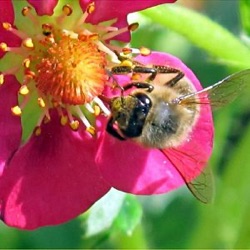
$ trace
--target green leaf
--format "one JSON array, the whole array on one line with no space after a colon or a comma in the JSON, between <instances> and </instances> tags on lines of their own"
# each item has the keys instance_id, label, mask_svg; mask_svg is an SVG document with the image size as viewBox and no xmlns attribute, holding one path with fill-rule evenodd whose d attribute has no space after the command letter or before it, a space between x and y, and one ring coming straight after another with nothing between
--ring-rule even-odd
<instances>
[{"instance_id":1,"label":"green leaf","mask_svg":"<svg viewBox=\"0 0 250 250\"><path fill-rule=\"evenodd\" d=\"M240 0L240 5L239 3L240 9L240 13L241 21L243 29L248 36L250 36L250 1L248 0Z\"/></svg>"},{"instance_id":2,"label":"green leaf","mask_svg":"<svg viewBox=\"0 0 250 250\"><path fill-rule=\"evenodd\" d=\"M227 30L207 17L189 9L180 6L176 4L169 5L164 6L160 6L141 11L142 15L150 19L153 23L157 23L182 35L191 42L200 48L206 51L211 55L217 58L219 61L241 69L250 67L250 51L248 47L243 44L240 40Z\"/></svg>"},{"instance_id":3,"label":"green leaf","mask_svg":"<svg viewBox=\"0 0 250 250\"><path fill-rule=\"evenodd\" d=\"M220 186L217 182L217 193L215 203L211 206L201 208L200 224L194 232L193 237L189 246L191 248L235 248L235 243L240 236L240 230L243 230L242 225L244 221L248 207L249 207L250 197L249 198L250 169L249 165L250 159L249 149L250 133L250 127L248 126L246 130L242 134L241 140L229 158L222 177L221 179ZM249 221L245 220L245 224Z\"/></svg>"},{"instance_id":4,"label":"green leaf","mask_svg":"<svg viewBox=\"0 0 250 250\"><path fill-rule=\"evenodd\" d=\"M127 195L123 202L123 205L119 213L114 222L114 230L118 229L119 230L128 235L131 236L136 226L140 223L142 216L142 209L136 197L129 195Z\"/></svg>"},{"instance_id":5,"label":"green leaf","mask_svg":"<svg viewBox=\"0 0 250 250\"><path fill-rule=\"evenodd\" d=\"M90 209L88 219L87 217L86 226L85 237L90 237L109 229L120 212L122 208L123 203L126 196L126 194L118 191L114 189L113 188L110 192L101 199Z\"/></svg>"}]
</instances>

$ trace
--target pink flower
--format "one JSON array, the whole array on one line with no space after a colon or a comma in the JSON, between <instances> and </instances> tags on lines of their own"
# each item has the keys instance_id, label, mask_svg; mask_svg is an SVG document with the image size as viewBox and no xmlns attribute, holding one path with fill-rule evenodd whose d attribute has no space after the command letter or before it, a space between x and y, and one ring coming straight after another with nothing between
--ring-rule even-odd
<instances>
[{"instance_id":1,"label":"pink flower","mask_svg":"<svg viewBox=\"0 0 250 250\"><path fill-rule=\"evenodd\" d=\"M29 1L30 5L34 7L36 12L23 2L22 16L15 17L11 1L3 1L0 11L0 19L3 24L0 30L2 42L0 46L1 50L0 103L0 216L6 225L27 229L34 229L42 226L59 224L69 220L84 212L113 187L128 192L138 194L155 194L169 191L183 185L183 181L174 167L178 163L192 179L201 172L211 153L213 133L212 117L209 107L201 107L200 115L191 135L190 140L177 149L184 158L180 159L175 157L175 151L169 150L165 155L159 150L149 150L129 141L121 142L107 134L105 130L109 111L98 97L103 91L109 77L106 70L118 64L114 49L121 53L122 49L111 44L109 40L120 39L128 42L129 31L136 28L136 24L126 25L126 15L131 12L162 3L175 1L132 1L123 1L117 9L113 1L95 1L95 6L89 1L80 1L82 13L77 1L69 1L72 6L64 5L62 11L56 7L58 1ZM149 56L138 56L137 60L145 64L155 64L168 65L181 69L192 83L195 89L201 89L199 82L194 75L179 59L164 53L153 53ZM187 168L183 165L189 158L184 155L193 155L194 159ZM115 19L112 26L105 26L99 22ZM119 85L124 77L118 77ZM98 116L100 112L107 115ZM194 166L197 171L192 170Z\"/></svg>"}]
</instances>

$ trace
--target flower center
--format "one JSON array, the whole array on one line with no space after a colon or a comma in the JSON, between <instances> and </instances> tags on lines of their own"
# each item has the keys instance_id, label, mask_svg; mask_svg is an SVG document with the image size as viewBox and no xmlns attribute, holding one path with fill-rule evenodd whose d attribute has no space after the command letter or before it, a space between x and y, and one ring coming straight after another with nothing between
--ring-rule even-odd
<instances>
[{"instance_id":1,"label":"flower center","mask_svg":"<svg viewBox=\"0 0 250 250\"><path fill-rule=\"evenodd\" d=\"M109 25L117 20L106 23L94 25L85 22L86 18L95 10L95 3L90 3L85 12L80 15L78 11L77 15L69 5L64 5L60 15L46 16L37 16L31 7L24 7L22 10L22 24L26 20L31 27L24 30L14 28L11 24L6 22L2 23L3 28L8 31L17 36L22 42L19 47L9 47L4 41L0 45L0 49L4 52L8 52L1 60L1 65L6 65L6 69L1 69L0 78L0 85L4 83L4 79L5 75L15 75L20 83L19 96L19 104L11 108L12 113L17 116L24 115L27 106L31 106L35 113L39 112L40 117L30 132L36 127L35 134L39 135L41 132L41 123L44 121L48 122L51 119L49 110L52 108L57 110L61 118L61 125L69 124L73 130L77 130L79 126L79 121L83 122L87 129L91 134L95 133L94 125L95 117L101 112L109 116L109 111L98 96L102 94L104 88L112 77L109 70L115 65L120 63L117 53L123 52L122 48L110 44L110 40L114 37L125 32L133 30L137 28L138 24L132 24L126 27L120 29ZM25 128L24 119L21 119L23 124L23 129ZM34 98L38 104L34 105ZM9 65L14 65L10 68L9 69Z\"/></svg>"},{"instance_id":2,"label":"flower center","mask_svg":"<svg viewBox=\"0 0 250 250\"><path fill-rule=\"evenodd\" d=\"M36 86L41 93L46 96L50 96L55 102L72 105L79 105L88 103L92 101L94 97L100 95L108 78L106 74L105 68L107 64L106 60L105 53L99 50L97 46L90 37L87 36L81 39L82 40L73 38L64 34L57 44L56 42L52 43L42 58L36 65L37 71L35 78Z\"/></svg>"}]
</instances>

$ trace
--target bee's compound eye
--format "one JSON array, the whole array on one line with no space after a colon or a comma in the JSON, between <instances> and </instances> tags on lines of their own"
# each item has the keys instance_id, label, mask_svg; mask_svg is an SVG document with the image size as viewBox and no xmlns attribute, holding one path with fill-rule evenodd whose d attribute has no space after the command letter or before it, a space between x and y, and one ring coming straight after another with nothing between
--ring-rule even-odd
<instances>
[{"instance_id":1,"label":"bee's compound eye","mask_svg":"<svg viewBox=\"0 0 250 250\"><path fill-rule=\"evenodd\" d=\"M136 93L134 96L140 101L141 105L147 108L150 108L152 105L151 98L150 100L149 96L143 93Z\"/></svg>"}]
</instances>

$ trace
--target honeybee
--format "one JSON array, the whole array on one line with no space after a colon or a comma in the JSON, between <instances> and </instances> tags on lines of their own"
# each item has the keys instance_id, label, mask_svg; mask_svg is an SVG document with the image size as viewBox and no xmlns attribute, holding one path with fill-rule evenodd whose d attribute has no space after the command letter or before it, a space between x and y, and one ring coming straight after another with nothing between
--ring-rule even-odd
<instances>
[{"instance_id":1,"label":"honeybee","mask_svg":"<svg viewBox=\"0 0 250 250\"><path fill-rule=\"evenodd\" d=\"M185 77L172 79L163 84L153 84L146 82L132 82L123 87L123 92L132 88L132 91L127 95L122 94L110 100L110 105L111 115L106 128L108 133L121 140L130 139L144 147L160 149L166 156L169 149L175 149L186 141L195 125L199 117L201 105L209 105L213 108L222 106L233 101L242 90L245 84L250 78L250 68L229 76L213 85L198 91L195 90ZM211 201L213 196L212 183L212 177L209 168L205 168L199 176L193 180L188 179L182 169L175 164L177 170L194 196L202 202L207 203ZM190 161L196 161L197 159L190 157Z\"/></svg>"}]
</instances>

